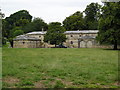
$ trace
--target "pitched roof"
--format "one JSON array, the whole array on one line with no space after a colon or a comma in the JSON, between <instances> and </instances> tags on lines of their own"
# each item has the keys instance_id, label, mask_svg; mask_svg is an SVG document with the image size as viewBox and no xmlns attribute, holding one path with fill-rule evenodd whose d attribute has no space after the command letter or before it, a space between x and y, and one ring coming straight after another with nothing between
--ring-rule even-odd
<instances>
[{"instance_id":1,"label":"pitched roof","mask_svg":"<svg viewBox=\"0 0 120 90\"><path fill-rule=\"evenodd\" d=\"M43 35L47 33L46 31L42 32L44 31L35 31L37 32L32 32L22 35L17 36L14 40L41 40L39 39L34 37L30 37L27 35ZM78 31L80 30L76 31L67 31L63 33L68 34L76 34L79 33L77 34L82 33L98 33L100 31L96 30L84 30ZM87 36L85 37L86 36L80 38L93 38L95 37L91 37Z\"/></svg>"},{"instance_id":2,"label":"pitched roof","mask_svg":"<svg viewBox=\"0 0 120 90\"><path fill-rule=\"evenodd\" d=\"M80 30L76 31L66 31L65 34L70 34L73 33L71 34L82 33L98 33L100 31L96 30L83 30L79 31Z\"/></svg>"},{"instance_id":3,"label":"pitched roof","mask_svg":"<svg viewBox=\"0 0 120 90\"><path fill-rule=\"evenodd\" d=\"M42 32L44 31L35 31L37 32L33 32L27 33L27 35L31 35L31 34L35 35L40 34L46 34L46 31Z\"/></svg>"},{"instance_id":4,"label":"pitched roof","mask_svg":"<svg viewBox=\"0 0 120 90\"><path fill-rule=\"evenodd\" d=\"M68 31L64 32L65 34L76 33L74 34L79 33L98 33L100 31L96 30L80 30L76 31ZM48 32L46 31L35 31L37 32L32 32L25 34L28 35L36 35L39 34L37 35L42 34L46 34Z\"/></svg>"},{"instance_id":5,"label":"pitched roof","mask_svg":"<svg viewBox=\"0 0 120 90\"><path fill-rule=\"evenodd\" d=\"M34 37L30 37L25 35L21 35L17 36L14 40L41 40L39 39Z\"/></svg>"}]
</instances>

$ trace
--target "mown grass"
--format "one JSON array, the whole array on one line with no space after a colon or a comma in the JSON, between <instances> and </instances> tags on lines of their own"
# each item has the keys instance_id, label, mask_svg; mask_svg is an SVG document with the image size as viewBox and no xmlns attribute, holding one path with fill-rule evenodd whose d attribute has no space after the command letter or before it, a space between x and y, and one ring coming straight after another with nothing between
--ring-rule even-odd
<instances>
[{"instance_id":1,"label":"mown grass","mask_svg":"<svg viewBox=\"0 0 120 90\"><path fill-rule=\"evenodd\" d=\"M85 48L76 49L78 48L71 49L69 48L66 49L52 48L43 49L45 48L29 48L25 49L9 48L3 48L3 58L2 62L3 66L3 73L2 71L3 79L3 86L4 88L9 87L30 88L116 88L119 86L117 85L118 79L118 51L101 49Z\"/></svg>"}]
</instances>

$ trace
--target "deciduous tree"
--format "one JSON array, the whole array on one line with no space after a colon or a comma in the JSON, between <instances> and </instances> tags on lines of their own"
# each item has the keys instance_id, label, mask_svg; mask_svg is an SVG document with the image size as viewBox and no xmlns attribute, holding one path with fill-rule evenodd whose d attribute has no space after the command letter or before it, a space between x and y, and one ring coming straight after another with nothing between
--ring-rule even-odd
<instances>
[{"instance_id":1,"label":"deciduous tree","mask_svg":"<svg viewBox=\"0 0 120 90\"><path fill-rule=\"evenodd\" d=\"M27 32L38 31L42 31L42 30L46 31L48 28L47 23L46 23L40 18L34 18L32 22L27 24L24 28L24 31Z\"/></svg>"},{"instance_id":2,"label":"deciduous tree","mask_svg":"<svg viewBox=\"0 0 120 90\"><path fill-rule=\"evenodd\" d=\"M12 41L11 43L13 37L15 37L10 35L12 35L11 32L14 33L13 30L14 29L17 27L21 27L20 31L21 30L24 30L22 28L26 25L31 22L32 18L32 17L27 10L21 10L17 12L13 14L12 14L8 17L6 17L3 21L3 27L2 25L3 31L3 36L7 38L10 42L12 45Z\"/></svg>"},{"instance_id":3,"label":"deciduous tree","mask_svg":"<svg viewBox=\"0 0 120 90\"><path fill-rule=\"evenodd\" d=\"M112 3L106 2L108 3L104 3L104 7L102 9L102 13L101 17L99 21L99 32L98 39L100 42L101 43L107 43L112 44L115 46L113 47L116 51L117 47L117 45L120 44L120 2L115 2L117 3L113 2L110 2Z\"/></svg>"},{"instance_id":4,"label":"deciduous tree","mask_svg":"<svg viewBox=\"0 0 120 90\"><path fill-rule=\"evenodd\" d=\"M47 33L46 33L44 41L46 42L50 42L50 44L55 44L55 46L58 45L62 45L63 43L66 39L66 37L64 33L65 29L61 26L61 23L57 22L53 22L49 24Z\"/></svg>"},{"instance_id":5,"label":"deciduous tree","mask_svg":"<svg viewBox=\"0 0 120 90\"><path fill-rule=\"evenodd\" d=\"M85 14L85 25L86 29L90 30L94 30L98 29L98 21L100 13L101 7L102 6L97 3L92 3L88 5L87 6L84 12Z\"/></svg>"},{"instance_id":6,"label":"deciduous tree","mask_svg":"<svg viewBox=\"0 0 120 90\"><path fill-rule=\"evenodd\" d=\"M63 22L63 27L64 25L65 29L69 31L74 30L83 30L85 27L84 18L83 17L83 13L82 13L78 11L76 12L70 16L66 18Z\"/></svg>"}]
</instances>

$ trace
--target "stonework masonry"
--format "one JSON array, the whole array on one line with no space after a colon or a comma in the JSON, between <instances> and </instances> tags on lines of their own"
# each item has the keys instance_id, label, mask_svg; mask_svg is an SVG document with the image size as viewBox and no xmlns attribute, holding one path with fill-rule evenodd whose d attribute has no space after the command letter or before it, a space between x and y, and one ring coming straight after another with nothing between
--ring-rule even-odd
<instances>
[{"instance_id":1,"label":"stonework masonry","mask_svg":"<svg viewBox=\"0 0 120 90\"><path fill-rule=\"evenodd\" d=\"M66 38L66 42L63 43L63 45L69 48L91 48L97 46L95 45L99 45L98 44L95 39L98 34L98 30L83 30L79 31L80 30L76 31L68 31L64 32L66 36L67 40ZM14 42L13 45L14 48L50 48L55 46L53 45L48 44L50 43L45 43L44 40L44 35L47 33L45 32L42 31L38 32L31 32L24 35L17 36L13 41Z\"/></svg>"}]
</instances>

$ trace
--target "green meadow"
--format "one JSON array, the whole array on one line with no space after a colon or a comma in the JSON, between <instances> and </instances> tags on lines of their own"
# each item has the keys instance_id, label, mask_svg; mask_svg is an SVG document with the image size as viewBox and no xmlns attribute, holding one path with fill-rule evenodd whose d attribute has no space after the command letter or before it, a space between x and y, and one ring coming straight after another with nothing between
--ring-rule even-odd
<instances>
[{"instance_id":1,"label":"green meadow","mask_svg":"<svg viewBox=\"0 0 120 90\"><path fill-rule=\"evenodd\" d=\"M2 55L2 74L3 80L2 84L3 88L118 88L118 51L112 50L93 48L79 48L81 49L75 48L25 48L3 48Z\"/></svg>"}]
</instances>

